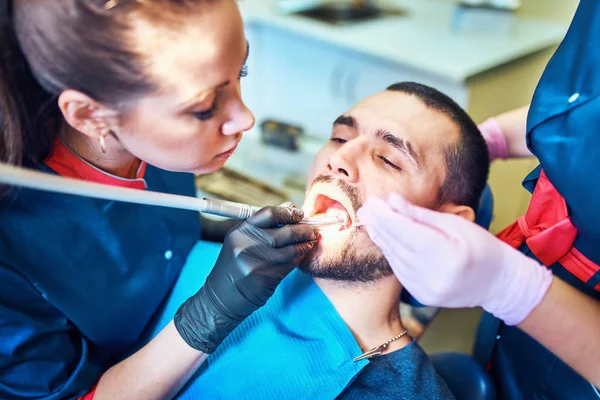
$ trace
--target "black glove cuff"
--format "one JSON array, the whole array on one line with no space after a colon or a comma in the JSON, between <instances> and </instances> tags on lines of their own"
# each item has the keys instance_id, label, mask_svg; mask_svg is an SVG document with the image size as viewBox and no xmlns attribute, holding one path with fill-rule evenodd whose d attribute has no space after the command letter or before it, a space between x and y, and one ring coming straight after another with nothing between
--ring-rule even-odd
<instances>
[{"instance_id":1,"label":"black glove cuff","mask_svg":"<svg viewBox=\"0 0 600 400\"><path fill-rule=\"evenodd\" d=\"M212 354L220 344L239 323L233 321L222 313L216 306L207 289L204 285L198 293L187 300L179 309L174 318L174 323L178 332L185 342L191 347L206 354Z\"/></svg>"}]
</instances>

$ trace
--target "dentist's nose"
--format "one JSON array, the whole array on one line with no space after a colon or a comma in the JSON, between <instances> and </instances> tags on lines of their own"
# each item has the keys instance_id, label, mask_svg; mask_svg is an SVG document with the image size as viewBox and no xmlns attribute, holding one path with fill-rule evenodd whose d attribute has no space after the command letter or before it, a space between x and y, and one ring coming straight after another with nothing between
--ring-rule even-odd
<instances>
[{"instance_id":1,"label":"dentist's nose","mask_svg":"<svg viewBox=\"0 0 600 400\"><path fill-rule=\"evenodd\" d=\"M233 105L230 119L224 123L222 127L222 131L223 135L232 135L247 131L253 127L255 122L255 118L253 114L250 109L248 109L244 102L239 98L237 102Z\"/></svg>"}]
</instances>

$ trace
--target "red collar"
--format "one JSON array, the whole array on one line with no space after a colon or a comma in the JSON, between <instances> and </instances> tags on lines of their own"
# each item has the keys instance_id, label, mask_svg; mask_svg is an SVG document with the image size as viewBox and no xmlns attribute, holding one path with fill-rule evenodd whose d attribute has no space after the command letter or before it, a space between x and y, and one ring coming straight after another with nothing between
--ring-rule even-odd
<instances>
[{"instance_id":1,"label":"red collar","mask_svg":"<svg viewBox=\"0 0 600 400\"><path fill-rule=\"evenodd\" d=\"M76 154L57 137L54 142L54 146L51 155L46 159L45 164L50 168L61 176L85 180L87 181L143 190L147 188L144 178L146 167L146 163L142 162L139 168L135 179L126 179L105 172L95 167L84 160Z\"/></svg>"}]
</instances>

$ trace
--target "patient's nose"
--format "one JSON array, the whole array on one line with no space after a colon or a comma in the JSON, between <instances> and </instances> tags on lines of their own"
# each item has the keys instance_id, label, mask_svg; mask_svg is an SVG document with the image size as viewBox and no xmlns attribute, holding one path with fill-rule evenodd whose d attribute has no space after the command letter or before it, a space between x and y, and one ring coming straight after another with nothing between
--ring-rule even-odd
<instances>
[{"instance_id":1,"label":"patient's nose","mask_svg":"<svg viewBox=\"0 0 600 400\"><path fill-rule=\"evenodd\" d=\"M330 173L334 176L350 182L358 182L358 170L355 165L352 161L348 154L340 149L329 156L327 167Z\"/></svg>"}]
</instances>

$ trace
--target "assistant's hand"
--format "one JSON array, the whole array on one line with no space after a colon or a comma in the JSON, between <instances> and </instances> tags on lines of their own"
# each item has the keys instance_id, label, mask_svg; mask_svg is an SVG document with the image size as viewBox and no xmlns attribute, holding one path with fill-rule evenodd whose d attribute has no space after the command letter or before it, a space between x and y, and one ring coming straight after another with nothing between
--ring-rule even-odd
<instances>
[{"instance_id":1,"label":"assistant's hand","mask_svg":"<svg viewBox=\"0 0 600 400\"><path fill-rule=\"evenodd\" d=\"M313 247L318 236L318 230L312 226L297 224L303 217L303 212L299 209L284 207L265 207L247 220L239 224L228 233L217 261L206 282L197 294L186 301L179 310L174 319L176 328L188 345L207 354L212 353L225 337L253 312L265 304L274 292L279 283L297 266L300 261Z\"/></svg>"},{"instance_id":2,"label":"assistant's hand","mask_svg":"<svg viewBox=\"0 0 600 400\"><path fill-rule=\"evenodd\" d=\"M477 126L486 142L488 150L490 163L491 162L497 159L507 159L510 155L508 142L498 122L495 118L490 118Z\"/></svg>"},{"instance_id":3,"label":"assistant's hand","mask_svg":"<svg viewBox=\"0 0 600 400\"><path fill-rule=\"evenodd\" d=\"M527 129L527 117L530 105L526 105L489 119L480 124L478 127L487 144L491 162L497 159L505 159L511 157L531 157L533 155L527 145L526 135Z\"/></svg>"},{"instance_id":4,"label":"assistant's hand","mask_svg":"<svg viewBox=\"0 0 600 400\"><path fill-rule=\"evenodd\" d=\"M359 222L364 223L371 238L381 249L401 283L421 303L432 306L457 308L480 306L512 326L519 323L539 304L551 285L552 277L550 270L504 243L482 228L460 217L426 209L412 205L398 195L392 194L387 202L376 198L370 198L358 212Z\"/></svg>"}]
</instances>

